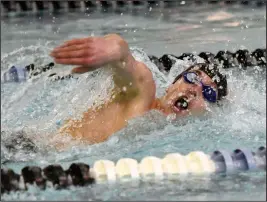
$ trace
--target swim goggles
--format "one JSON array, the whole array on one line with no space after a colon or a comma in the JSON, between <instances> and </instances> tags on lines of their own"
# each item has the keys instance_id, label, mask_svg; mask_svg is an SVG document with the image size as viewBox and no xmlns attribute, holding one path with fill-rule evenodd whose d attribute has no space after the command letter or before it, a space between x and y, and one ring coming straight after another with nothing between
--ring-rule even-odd
<instances>
[{"instance_id":1,"label":"swim goggles","mask_svg":"<svg viewBox=\"0 0 267 202\"><path fill-rule=\"evenodd\" d=\"M188 83L193 84L201 84L202 88L203 97L208 101L214 103L216 102L217 94L215 90L210 86L203 84L200 77L194 72L185 72L183 75L184 80Z\"/></svg>"}]
</instances>

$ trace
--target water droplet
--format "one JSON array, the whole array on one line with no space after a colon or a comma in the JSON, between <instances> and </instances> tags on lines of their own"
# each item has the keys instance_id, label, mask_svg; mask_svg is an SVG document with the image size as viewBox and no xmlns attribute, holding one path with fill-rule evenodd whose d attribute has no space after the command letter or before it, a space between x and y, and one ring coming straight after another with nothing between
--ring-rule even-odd
<instances>
[{"instance_id":1,"label":"water droplet","mask_svg":"<svg viewBox=\"0 0 267 202\"><path fill-rule=\"evenodd\" d=\"M254 141L259 141L259 137L257 136L255 136Z\"/></svg>"},{"instance_id":2,"label":"water droplet","mask_svg":"<svg viewBox=\"0 0 267 202\"><path fill-rule=\"evenodd\" d=\"M59 120L57 120L56 123L57 126L60 126L62 123L61 119Z\"/></svg>"}]
</instances>

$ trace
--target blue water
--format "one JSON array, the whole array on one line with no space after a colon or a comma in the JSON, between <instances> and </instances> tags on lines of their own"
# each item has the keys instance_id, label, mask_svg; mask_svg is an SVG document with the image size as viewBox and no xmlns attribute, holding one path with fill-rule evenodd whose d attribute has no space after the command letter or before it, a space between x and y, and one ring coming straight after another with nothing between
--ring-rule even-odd
<instances>
[{"instance_id":1,"label":"blue water","mask_svg":"<svg viewBox=\"0 0 267 202\"><path fill-rule=\"evenodd\" d=\"M191 117L171 122L156 112L149 113L145 116L130 121L128 126L115 134L106 142L94 145L82 145L72 140L62 137L62 141L67 141L72 147L64 151L58 152L53 148L53 137L58 127L56 123L70 117L78 117L96 100L100 103L108 94L112 84L109 71L99 70L83 75L76 80L53 82L47 79L47 74L57 72L62 75L67 74L71 67L57 65L55 69L34 81L18 84L1 84L1 128L7 132L1 135L1 160L2 166L10 167L19 173L25 165L38 165L42 167L54 163L60 163L65 169L73 162L84 162L92 165L95 160L107 159L116 161L124 157L130 157L139 160L146 156L151 155L162 157L169 152L179 152L185 154L191 151L200 150L208 153L221 148L231 150L241 147L246 147L254 150L262 145L266 146L266 68L252 67L245 71L238 69L224 71L228 77L230 94L221 107L211 109L210 113L201 117ZM178 55L184 52L193 52L210 51L216 53L220 50L236 51L240 48L246 48L251 51L257 48L266 48L266 9L238 8L223 8L205 6L194 8L189 6L185 8L140 10L133 13L93 13L89 14L75 13L54 16L48 15L37 17L28 16L16 18L2 19L1 24L1 70L5 70L13 64L22 65L34 62L38 64L45 64L52 61L48 54L53 47L70 38L92 35L101 35L113 32L121 34L129 43L135 58L146 63L152 71L158 87L157 93L158 97L163 93L165 88L186 64L177 60L177 64L167 76L160 73L154 65L148 61L146 53L160 56L166 53L172 53ZM223 177L209 177L190 178L182 182L175 181L141 182L137 184L128 183L111 185L98 185L83 187L70 187L70 189L59 191L52 189L41 191L33 189L26 192L19 192L1 196L5 200L192 200L266 200L266 173L242 173L238 175ZM16 139L17 131L25 131L38 147L36 152L18 147L11 151L6 150L5 145L13 139ZM211 17L216 14L228 18L215 21Z\"/></svg>"}]
</instances>

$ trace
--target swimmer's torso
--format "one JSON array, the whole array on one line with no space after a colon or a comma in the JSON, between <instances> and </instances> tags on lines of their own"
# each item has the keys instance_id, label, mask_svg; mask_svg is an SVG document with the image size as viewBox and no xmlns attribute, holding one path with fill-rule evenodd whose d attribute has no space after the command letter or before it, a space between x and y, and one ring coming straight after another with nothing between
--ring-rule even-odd
<instances>
[{"instance_id":1,"label":"swimmer's torso","mask_svg":"<svg viewBox=\"0 0 267 202\"><path fill-rule=\"evenodd\" d=\"M88 111L84 113L81 120L72 120L68 121L66 125L60 130L60 133L66 133L72 135L74 138L81 139L91 144L101 142L106 140L110 135L119 130L126 125L127 110L124 106L117 103L110 103L112 104L107 104L101 107L100 109L94 110L89 109Z\"/></svg>"}]
</instances>

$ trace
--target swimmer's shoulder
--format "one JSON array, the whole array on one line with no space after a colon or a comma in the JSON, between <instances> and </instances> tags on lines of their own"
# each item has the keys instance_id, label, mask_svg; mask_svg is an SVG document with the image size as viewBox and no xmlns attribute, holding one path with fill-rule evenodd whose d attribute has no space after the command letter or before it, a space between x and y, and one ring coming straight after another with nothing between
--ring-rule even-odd
<instances>
[{"instance_id":1,"label":"swimmer's shoulder","mask_svg":"<svg viewBox=\"0 0 267 202\"><path fill-rule=\"evenodd\" d=\"M156 85L154 79L153 80L153 75L150 69L142 62L136 61L136 71L139 71L138 77L136 79L136 85L138 89L138 93L136 97L129 103L130 107L129 108L131 111L134 110L141 112L144 112L150 109L150 107L155 99L156 91Z\"/></svg>"},{"instance_id":2,"label":"swimmer's shoulder","mask_svg":"<svg viewBox=\"0 0 267 202\"><path fill-rule=\"evenodd\" d=\"M131 79L131 77L127 77L127 74L115 74L114 77L115 87L112 94L112 103L118 103L123 107L123 112L131 116L141 114L149 110L151 105L155 98L156 91L156 87L155 82L153 78L153 75L149 68L143 63L135 60L134 64L134 68L135 74L134 79Z\"/></svg>"}]
</instances>

